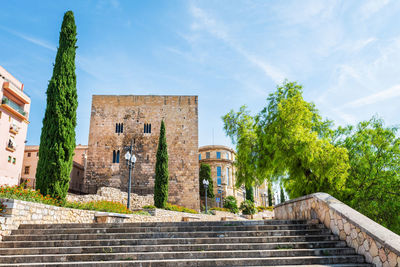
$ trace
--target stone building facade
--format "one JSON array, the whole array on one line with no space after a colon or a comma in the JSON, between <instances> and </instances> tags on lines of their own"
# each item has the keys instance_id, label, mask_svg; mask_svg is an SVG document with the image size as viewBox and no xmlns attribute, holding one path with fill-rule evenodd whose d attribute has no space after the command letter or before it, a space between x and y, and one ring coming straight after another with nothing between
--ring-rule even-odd
<instances>
[{"instance_id":1,"label":"stone building facade","mask_svg":"<svg viewBox=\"0 0 400 267\"><path fill-rule=\"evenodd\" d=\"M226 146L218 145L209 145L200 147L198 155L200 164L204 163L210 165L211 171L211 176L213 180L213 183L215 198L220 201L227 196L234 196L237 200L239 205L245 198L245 191L244 187L237 188L235 185L236 183L235 168L234 163L236 156L236 154L234 150ZM261 184L254 187L254 200L256 206L267 206L267 183L266 181ZM216 206L221 206L221 202L216 201ZM221 193L218 192L219 189Z\"/></svg>"},{"instance_id":2,"label":"stone building facade","mask_svg":"<svg viewBox=\"0 0 400 267\"><path fill-rule=\"evenodd\" d=\"M28 125L29 124L28 117L30 109L30 105L31 101L28 95L24 91L24 85L14 77L6 70L0 66L0 122L0 185L18 185L21 177L21 170Z\"/></svg>"},{"instance_id":3,"label":"stone building facade","mask_svg":"<svg viewBox=\"0 0 400 267\"><path fill-rule=\"evenodd\" d=\"M161 121L165 121L169 161L169 193L168 202L199 210L198 162L197 158L198 144L198 109L197 96L174 96L132 95L121 96L105 95L93 95L92 100L92 105L88 149L86 176L84 182L84 191L88 193L96 193L97 189L105 186L117 188L126 191L128 186L128 169L125 162L124 156L127 151L127 147L133 144L133 153L137 159L132 176L132 192L142 195L153 194L154 187L156 155L158 143Z\"/></svg>"},{"instance_id":4,"label":"stone building facade","mask_svg":"<svg viewBox=\"0 0 400 267\"><path fill-rule=\"evenodd\" d=\"M88 146L78 144L74 150L73 165L70 175L70 182L69 191L79 193L83 191L83 181L85 172L86 160ZM39 145L27 145L24 152L23 159L22 169L21 174L21 183L26 181L28 188L35 188L36 180L36 173L37 165L39 158Z\"/></svg>"}]
</instances>

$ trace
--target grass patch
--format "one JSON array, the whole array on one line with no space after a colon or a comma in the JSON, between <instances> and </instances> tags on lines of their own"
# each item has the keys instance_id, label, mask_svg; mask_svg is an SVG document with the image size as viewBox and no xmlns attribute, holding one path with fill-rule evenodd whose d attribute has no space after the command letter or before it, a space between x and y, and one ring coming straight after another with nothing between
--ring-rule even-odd
<instances>
[{"instance_id":1,"label":"grass patch","mask_svg":"<svg viewBox=\"0 0 400 267\"><path fill-rule=\"evenodd\" d=\"M198 214L198 212L192 209L187 208L182 206L175 205L168 203L167 204L165 208L165 210L169 210L174 211L190 213L194 214Z\"/></svg>"}]
</instances>

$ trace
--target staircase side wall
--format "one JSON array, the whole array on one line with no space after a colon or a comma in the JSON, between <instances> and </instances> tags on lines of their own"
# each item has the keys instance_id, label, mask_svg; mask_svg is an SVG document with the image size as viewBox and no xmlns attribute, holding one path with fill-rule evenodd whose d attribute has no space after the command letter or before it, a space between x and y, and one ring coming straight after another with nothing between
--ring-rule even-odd
<instances>
[{"instance_id":1,"label":"staircase side wall","mask_svg":"<svg viewBox=\"0 0 400 267\"><path fill-rule=\"evenodd\" d=\"M285 220L289 219L294 220L313 220L317 219L342 240L346 241L347 245L354 248L357 253L365 256L367 262L375 264L378 267L400 267L400 236L396 234L353 209L326 193L317 193L305 196L276 205L274 209L275 218Z\"/></svg>"}]
</instances>

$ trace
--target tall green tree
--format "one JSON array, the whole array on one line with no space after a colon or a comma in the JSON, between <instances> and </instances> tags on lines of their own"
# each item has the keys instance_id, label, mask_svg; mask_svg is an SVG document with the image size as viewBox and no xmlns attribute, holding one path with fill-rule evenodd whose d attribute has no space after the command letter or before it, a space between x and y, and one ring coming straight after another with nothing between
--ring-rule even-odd
<instances>
[{"instance_id":1,"label":"tall green tree","mask_svg":"<svg viewBox=\"0 0 400 267\"><path fill-rule=\"evenodd\" d=\"M399 129L396 127L385 127L383 120L373 116L371 120L358 123L356 126L348 126L344 128L339 127L335 133L334 143L347 149L349 154L349 159L350 165L349 176L346 181L346 190L343 190L338 197L350 206L379 223L400 234L400 139L397 134Z\"/></svg>"},{"instance_id":2,"label":"tall green tree","mask_svg":"<svg viewBox=\"0 0 400 267\"><path fill-rule=\"evenodd\" d=\"M282 185L280 185L280 203L286 202L285 201L285 197L284 190Z\"/></svg>"},{"instance_id":3,"label":"tall green tree","mask_svg":"<svg viewBox=\"0 0 400 267\"><path fill-rule=\"evenodd\" d=\"M154 202L156 207L161 208L165 208L167 203L168 195L169 178L168 163L168 157L166 137L165 130L165 124L163 120L162 120L160 129L160 133L157 153L156 156L155 175L154 198Z\"/></svg>"},{"instance_id":4,"label":"tall green tree","mask_svg":"<svg viewBox=\"0 0 400 267\"><path fill-rule=\"evenodd\" d=\"M207 190L207 196L208 198L212 198L216 197L214 195L213 181L211 175L211 168L209 164L205 164L203 162L200 166L199 173L199 183L200 191L199 189L200 196L202 199L205 195L205 192L204 187L203 180L207 180L209 183Z\"/></svg>"},{"instance_id":5,"label":"tall green tree","mask_svg":"<svg viewBox=\"0 0 400 267\"><path fill-rule=\"evenodd\" d=\"M272 200L273 196L272 194L271 183L268 183L268 205L271 206L273 205Z\"/></svg>"},{"instance_id":6,"label":"tall green tree","mask_svg":"<svg viewBox=\"0 0 400 267\"><path fill-rule=\"evenodd\" d=\"M246 194L246 200L248 200L254 203L254 187L252 186L245 186Z\"/></svg>"},{"instance_id":7,"label":"tall green tree","mask_svg":"<svg viewBox=\"0 0 400 267\"><path fill-rule=\"evenodd\" d=\"M68 10L64 15L59 38L59 46L56 57L51 80L49 82L47 90L47 104L41 133L39 153L39 158L36 175L36 188L40 190L42 194L60 198L61 200L65 199L69 186L70 174L72 167L75 144L76 111L78 103L77 96L75 68L76 40L76 27L73 12Z\"/></svg>"},{"instance_id":8,"label":"tall green tree","mask_svg":"<svg viewBox=\"0 0 400 267\"><path fill-rule=\"evenodd\" d=\"M264 177L274 177L285 176L284 185L290 197L297 197L316 192L324 192L335 195L344 187L349 168L347 151L343 148L334 146L329 140L331 122L322 120L314 105L305 101L302 96L302 87L296 83L284 82L283 86L278 86L276 91L268 97L268 106L259 113L256 119L258 127L256 127L259 145L257 163L258 171Z\"/></svg>"},{"instance_id":9,"label":"tall green tree","mask_svg":"<svg viewBox=\"0 0 400 267\"><path fill-rule=\"evenodd\" d=\"M257 180L257 175L255 166L257 158L256 152L257 150L257 137L255 129L256 125L254 119L250 114L246 106L242 106L238 112L231 110L229 113L222 117L224 124L224 129L226 133L231 139L232 143L236 145L236 156L234 164L236 167L236 187L239 187L244 184L246 189L246 196L249 195L247 191L253 187Z\"/></svg>"}]
</instances>

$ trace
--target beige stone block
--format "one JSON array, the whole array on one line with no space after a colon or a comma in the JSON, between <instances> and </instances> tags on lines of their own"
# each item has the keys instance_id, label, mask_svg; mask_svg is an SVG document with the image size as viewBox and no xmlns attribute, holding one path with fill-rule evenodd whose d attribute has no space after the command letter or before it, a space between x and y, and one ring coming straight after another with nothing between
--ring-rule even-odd
<instances>
[{"instance_id":1,"label":"beige stone block","mask_svg":"<svg viewBox=\"0 0 400 267\"><path fill-rule=\"evenodd\" d=\"M383 263L382 266L383 267L390 267L389 263L387 261Z\"/></svg>"},{"instance_id":2,"label":"beige stone block","mask_svg":"<svg viewBox=\"0 0 400 267\"><path fill-rule=\"evenodd\" d=\"M343 230L343 223L342 219L338 219L337 223L338 221L338 226L339 230Z\"/></svg>"},{"instance_id":3,"label":"beige stone block","mask_svg":"<svg viewBox=\"0 0 400 267\"><path fill-rule=\"evenodd\" d=\"M383 248L382 248L380 249L379 249L378 253L380 258L382 262L385 262L387 259L386 254Z\"/></svg>"},{"instance_id":4,"label":"beige stone block","mask_svg":"<svg viewBox=\"0 0 400 267\"><path fill-rule=\"evenodd\" d=\"M363 247L362 245L358 247L357 253L361 255L365 255L366 253L364 246Z\"/></svg>"},{"instance_id":5,"label":"beige stone block","mask_svg":"<svg viewBox=\"0 0 400 267\"><path fill-rule=\"evenodd\" d=\"M363 245L366 251L370 250L369 249L369 243L367 239L365 239L363 243Z\"/></svg>"},{"instance_id":6,"label":"beige stone block","mask_svg":"<svg viewBox=\"0 0 400 267\"><path fill-rule=\"evenodd\" d=\"M347 221L345 224L344 222L344 230L346 234L346 235L350 235L351 231L350 225Z\"/></svg>"},{"instance_id":7,"label":"beige stone block","mask_svg":"<svg viewBox=\"0 0 400 267\"><path fill-rule=\"evenodd\" d=\"M370 248L369 251L371 255L373 258L377 256L378 256L378 249L376 244L375 241L371 240Z\"/></svg>"},{"instance_id":8,"label":"beige stone block","mask_svg":"<svg viewBox=\"0 0 400 267\"><path fill-rule=\"evenodd\" d=\"M397 257L393 252L389 252L388 257L388 262L390 267L395 267L397 263L396 262L396 257Z\"/></svg>"},{"instance_id":9,"label":"beige stone block","mask_svg":"<svg viewBox=\"0 0 400 267\"><path fill-rule=\"evenodd\" d=\"M351 242L351 247L352 247L357 251L358 251L358 247L359 247L356 239L353 239Z\"/></svg>"},{"instance_id":10,"label":"beige stone block","mask_svg":"<svg viewBox=\"0 0 400 267\"><path fill-rule=\"evenodd\" d=\"M366 252L365 256L364 254L367 263L372 263L373 259L370 253L368 252Z\"/></svg>"},{"instance_id":11,"label":"beige stone block","mask_svg":"<svg viewBox=\"0 0 400 267\"><path fill-rule=\"evenodd\" d=\"M372 263L375 264L375 267L382 267L382 263L379 257L380 256L376 256L375 258L374 256Z\"/></svg>"},{"instance_id":12,"label":"beige stone block","mask_svg":"<svg viewBox=\"0 0 400 267\"><path fill-rule=\"evenodd\" d=\"M364 244L363 243L365 239L361 231L359 234L358 232L358 236L357 239L358 243L360 246Z\"/></svg>"},{"instance_id":13,"label":"beige stone block","mask_svg":"<svg viewBox=\"0 0 400 267\"><path fill-rule=\"evenodd\" d=\"M357 231L355 230L357 229L352 229L351 231L351 235L350 233L352 239L356 239L358 235Z\"/></svg>"}]
</instances>

